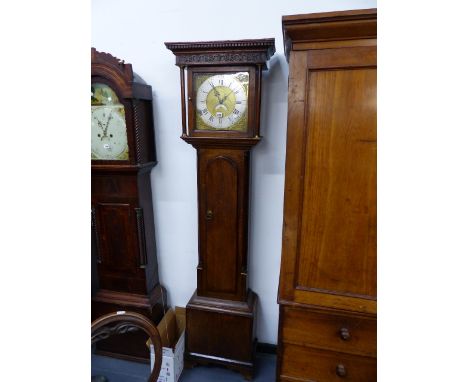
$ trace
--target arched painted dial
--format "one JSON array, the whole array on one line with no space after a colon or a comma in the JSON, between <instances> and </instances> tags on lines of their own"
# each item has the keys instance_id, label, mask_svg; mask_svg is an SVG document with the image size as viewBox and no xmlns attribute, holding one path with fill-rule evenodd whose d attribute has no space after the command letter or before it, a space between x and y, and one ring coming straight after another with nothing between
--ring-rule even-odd
<instances>
[{"instance_id":1,"label":"arched painted dial","mask_svg":"<svg viewBox=\"0 0 468 382\"><path fill-rule=\"evenodd\" d=\"M197 113L201 120L208 128L217 129L229 129L235 127L240 130L245 129L247 124L246 111L247 113L248 91L248 72L240 72L236 73L216 74L210 76L203 81L197 89L196 98L196 105Z\"/></svg>"},{"instance_id":2,"label":"arched painted dial","mask_svg":"<svg viewBox=\"0 0 468 382\"><path fill-rule=\"evenodd\" d=\"M123 106L92 106L91 119L91 127L92 141L91 150L93 159L110 160L123 160L128 159L128 153L127 132L126 128L124 110Z\"/></svg>"},{"instance_id":3,"label":"arched painted dial","mask_svg":"<svg viewBox=\"0 0 468 382\"><path fill-rule=\"evenodd\" d=\"M112 88L106 84L100 83L91 83L91 160L129 160L125 111L124 105L121 104L117 95Z\"/></svg>"}]
</instances>

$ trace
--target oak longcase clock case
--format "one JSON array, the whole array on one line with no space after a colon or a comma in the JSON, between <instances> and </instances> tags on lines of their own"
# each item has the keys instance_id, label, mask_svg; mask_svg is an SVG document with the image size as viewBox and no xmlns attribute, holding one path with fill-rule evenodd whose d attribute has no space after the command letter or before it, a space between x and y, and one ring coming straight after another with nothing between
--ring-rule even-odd
<instances>
[{"instance_id":1,"label":"oak longcase clock case","mask_svg":"<svg viewBox=\"0 0 468 382\"><path fill-rule=\"evenodd\" d=\"M156 165L156 158L153 125L152 88L134 73L131 66L107 53L98 52L93 48L91 52L91 201L93 252L98 274L98 287L92 298L92 319L115 310L130 310L139 312L157 322L162 318L166 301L164 288L159 284L150 178L151 169ZM102 341L101 350L139 358L147 358L147 349L132 346L138 342L124 337L135 334L127 334L112 340Z\"/></svg>"},{"instance_id":2,"label":"oak longcase clock case","mask_svg":"<svg viewBox=\"0 0 468 382\"><path fill-rule=\"evenodd\" d=\"M175 54L181 77L182 139L194 146L197 151L199 248L199 260L197 268L197 289L188 303L186 311L186 365L216 363L238 370L247 378L252 378L256 339L255 328L257 305L257 294L248 288L248 269L247 265L250 170L250 151L261 139L259 134L260 118L261 76L268 60L275 52L274 39L166 43L166 47Z\"/></svg>"}]
</instances>

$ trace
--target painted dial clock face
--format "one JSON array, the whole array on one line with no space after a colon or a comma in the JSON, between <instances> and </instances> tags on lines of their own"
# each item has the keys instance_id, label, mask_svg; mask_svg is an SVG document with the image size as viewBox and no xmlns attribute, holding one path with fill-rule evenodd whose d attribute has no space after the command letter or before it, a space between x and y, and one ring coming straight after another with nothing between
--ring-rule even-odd
<instances>
[{"instance_id":1,"label":"painted dial clock face","mask_svg":"<svg viewBox=\"0 0 468 382\"><path fill-rule=\"evenodd\" d=\"M91 159L98 160L128 160L128 151L127 132L125 120L125 110L114 91L105 84L92 84L91 93Z\"/></svg>"},{"instance_id":2,"label":"painted dial clock face","mask_svg":"<svg viewBox=\"0 0 468 382\"><path fill-rule=\"evenodd\" d=\"M197 74L195 78L196 102L196 110L197 114L196 123L196 128L204 130L230 130L247 131L248 97L249 72L238 72L236 73L204 74Z\"/></svg>"}]
</instances>

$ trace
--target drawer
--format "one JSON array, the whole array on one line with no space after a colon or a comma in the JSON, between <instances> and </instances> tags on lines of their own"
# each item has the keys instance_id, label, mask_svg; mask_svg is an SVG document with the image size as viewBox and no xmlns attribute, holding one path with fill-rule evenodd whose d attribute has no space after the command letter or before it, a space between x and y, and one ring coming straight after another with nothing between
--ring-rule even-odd
<instances>
[{"instance_id":1,"label":"drawer","mask_svg":"<svg viewBox=\"0 0 468 382\"><path fill-rule=\"evenodd\" d=\"M373 382L377 381L377 367L375 358L369 357L358 356L310 348L289 344L283 344L283 353L281 359L281 371L280 380L292 380L322 382L346 381L367 382Z\"/></svg>"},{"instance_id":2,"label":"drawer","mask_svg":"<svg viewBox=\"0 0 468 382\"><path fill-rule=\"evenodd\" d=\"M310 345L314 347L341 352L375 357L377 352L376 323L376 319L372 318L360 318L343 314L339 314L319 313L314 311L302 309L283 307L282 341L302 345Z\"/></svg>"}]
</instances>

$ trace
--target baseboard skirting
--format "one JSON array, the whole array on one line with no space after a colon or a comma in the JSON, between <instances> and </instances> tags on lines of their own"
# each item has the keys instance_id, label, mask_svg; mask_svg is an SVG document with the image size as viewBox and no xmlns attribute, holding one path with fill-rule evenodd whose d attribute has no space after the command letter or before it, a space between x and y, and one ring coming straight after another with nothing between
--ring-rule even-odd
<instances>
[{"instance_id":1,"label":"baseboard skirting","mask_svg":"<svg viewBox=\"0 0 468 382\"><path fill-rule=\"evenodd\" d=\"M272 344L266 343L257 342L256 352L259 353L269 354L273 354L276 355L277 353L277 346L276 344Z\"/></svg>"}]
</instances>

